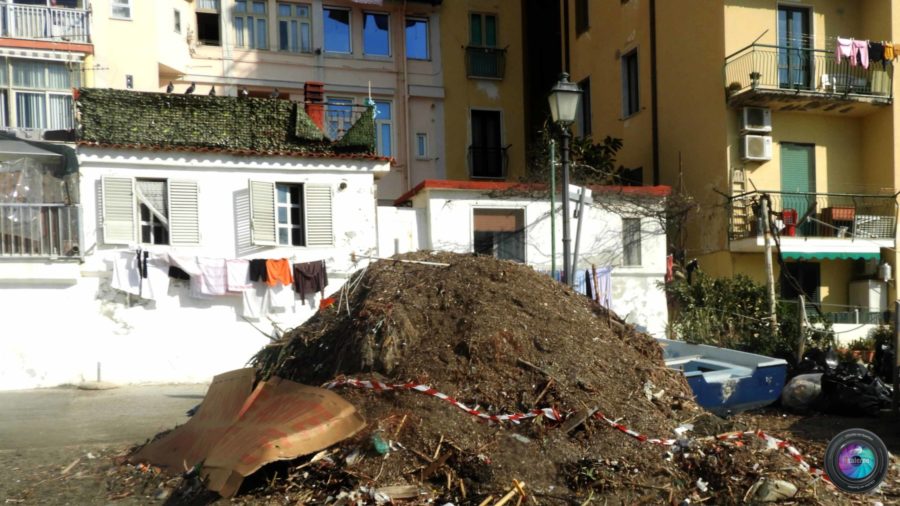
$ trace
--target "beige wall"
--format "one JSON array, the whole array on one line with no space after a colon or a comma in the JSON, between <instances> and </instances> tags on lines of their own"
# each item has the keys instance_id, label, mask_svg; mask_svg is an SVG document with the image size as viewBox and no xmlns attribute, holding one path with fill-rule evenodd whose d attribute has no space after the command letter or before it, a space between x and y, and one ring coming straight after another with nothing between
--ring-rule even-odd
<instances>
[{"instance_id":1,"label":"beige wall","mask_svg":"<svg viewBox=\"0 0 900 506\"><path fill-rule=\"evenodd\" d=\"M444 140L446 147L446 177L450 179L469 179L468 148L471 143L470 111L474 109L501 110L501 141L504 146L509 145L507 180L516 180L525 175L525 141L523 79L522 22L520 2L509 0L453 0L443 2L441 9L441 43L446 95L445 133ZM498 24L497 47L507 48L505 74L504 79L469 79L466 72L465 47L469 41L469 16L470 12L491 13L497 14Z\"/></svg>"},{"instance_id":2,"label":"beige wall","mask_svg":"<svg viewBox=\"0 0 900 506\"><path fill-rule=\"evenodd\" d=\"M136 1L132 2L132 15L130 20L111 18L111 0L92 0L91 34L95 52L87 70L88 82L97 87L125 89L126 85L126 75L133 75L134 89L144 91L154 91L159 89L159 84L157 64L159 51L156 21L158 6L157 2ZM168 3L173 0L156 0L160 3ZM182 3L186 4L185 0L178 0Z\"/></svg>"}]
</instances>

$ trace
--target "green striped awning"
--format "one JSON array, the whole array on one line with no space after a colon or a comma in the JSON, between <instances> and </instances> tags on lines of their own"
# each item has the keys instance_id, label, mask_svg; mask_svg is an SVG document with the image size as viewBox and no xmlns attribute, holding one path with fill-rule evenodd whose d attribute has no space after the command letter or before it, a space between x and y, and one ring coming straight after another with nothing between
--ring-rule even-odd
<instances>
[{"instance_id":1,"label":"green striped awning","mask_svg":"<svg viewBox=\"0 0 900 506\"><path fill-rule=\"evenodd\" d=\"M782 252L784 259L803 260L834 260L851 259L880 260L880 253L874 252Z\"/></svg>"}]
</instances>

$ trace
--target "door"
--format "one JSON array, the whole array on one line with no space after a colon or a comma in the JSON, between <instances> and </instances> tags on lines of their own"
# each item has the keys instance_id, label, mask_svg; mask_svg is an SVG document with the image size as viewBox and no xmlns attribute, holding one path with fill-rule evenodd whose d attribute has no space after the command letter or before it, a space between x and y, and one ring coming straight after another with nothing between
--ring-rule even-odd
<instances>
[{"instance_id":1,"label":"door","mask_svg":"<svg viewBox=\"0 0 900 506\"><path fill-rule=\"evenodd\" d=\"M778 71L779 87L785 88L806 89L811 89L811 55L810 12L807 8L798 7L778 6Z\"/></svg>"},{"instance_id":2,"label":"door","mask_svg":"<svg viewBox=\"0 0 900 506\"><path fill-rule=\"evenodd\" d=\"M796 211L798 218L803 217L816 202L815 197L816 188L815 171L815 145L786 143L781 143L781 193L782 201L780 211ZM807 219L797 230L797 235L806 236L815 235L815 224ZM772 206L775 211L779 210L776 204Z\"/></svg>"},{"instance_id":3,"label":"door","mask_svg":"<svg viewBox=\"0 0 900 506\"><path fill-rule=\"evenodd\" d=\"M503 150L501 146L501 136L500 111L471 110L471 121L472 143L470 147L471 173L473 178L503 178L505 174L503 168Z\"/></svg>"}]
</instances>

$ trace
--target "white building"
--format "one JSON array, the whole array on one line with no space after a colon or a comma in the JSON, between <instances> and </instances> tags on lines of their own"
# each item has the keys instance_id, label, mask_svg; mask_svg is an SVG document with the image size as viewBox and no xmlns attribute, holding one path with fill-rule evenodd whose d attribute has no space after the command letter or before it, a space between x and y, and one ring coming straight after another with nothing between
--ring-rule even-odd
<instances>
[{"instance_id":1,"label":"white building","mask_svg":"<svg viewBox=\"0 0 900 506\"><path fill-rule=\"evenodd\" d=\"M378 207L380 256L419 249L485 253L526 263L538 270L550 271L551 265L551 208L546 188L516 183L465 181L426 180L396 201L397 207ZM613 310L630 323L656 336L664 336L668 318L665 294L660 286L666 275L666 238L662 215L663 200L671 190L667 187L598 187L592 187L594 203L585 206L576 270L582 271L593 266L604 272L611 272L611 293L607 294ZM561 245L562 230L561 201L556 198L556 244ZM570 221L573 252L577 230L577 219ZM562 269L561 247L556 247L556 267Z\"/></svg>"},{"instance_id":2,"label":"white building","mask_svg":"<svg viewBox=\"0 0 900 506\"><path fill-rule=\"evenodd\" d=\"M85 142L77 146L78 173L61 177L59 155L29 145L0 146L0 305L6 309L5 328L0 343L0 390L42 387L100 379L116 383L208 381L215 374L241 366L269 340L274 324L283 329L299 325L316 311L320 295L265 309L258 319L245 320L244 294L198 298L187 282L165 278L162 285L154 284L152 297L145 292L151 280L140 281L144 296L117 289L113 273L116 259L139 248L163 262L167 257L231 259L287 258L293 263L325 260L329 282L326 294L338 289L352 270L351 252L374 254L377 249L375 179L389 170L389 159L362 153L269 153L221 148L159 147ZM265 303L266 286L256 282L249 305Z\"/></svg>"}]
</instances>

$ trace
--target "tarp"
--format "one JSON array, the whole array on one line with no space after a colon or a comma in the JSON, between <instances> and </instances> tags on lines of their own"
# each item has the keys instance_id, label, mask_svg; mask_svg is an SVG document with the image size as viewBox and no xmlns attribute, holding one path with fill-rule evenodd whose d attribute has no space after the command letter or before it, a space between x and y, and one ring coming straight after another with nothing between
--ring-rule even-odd
<instances>
[{"instance_id":1,"label":"tarp","mask_svg":"<svg viewBox=\"0 0 900 506\"><path fill-rule=\"evenodd\" d=\"M224 497L234 496L244 478L270 462L295 458L326 448L353 435L365 426L365 421L355 408L334 392L274 377L251 390L256 371L248 368L229 372L215 377L199 410L188 422L147 445L131 457L132 462L150 462L172 473L180 473L202 462L201 475L208 478L208 488Z\"/></svg>"},{"instance_id":2,"label":"tarp","mask_svg":"<svg viewBox=\"0 0 900 506\"><path fill-rule=\"evenodd\" d=\"M789 259L810 260L829 260L852 259L876 260L880 259L880 253L874 252L851 252L847 251L837 252L786 252L782 251L783 258Z\"/></svg>"}]
</instances>

